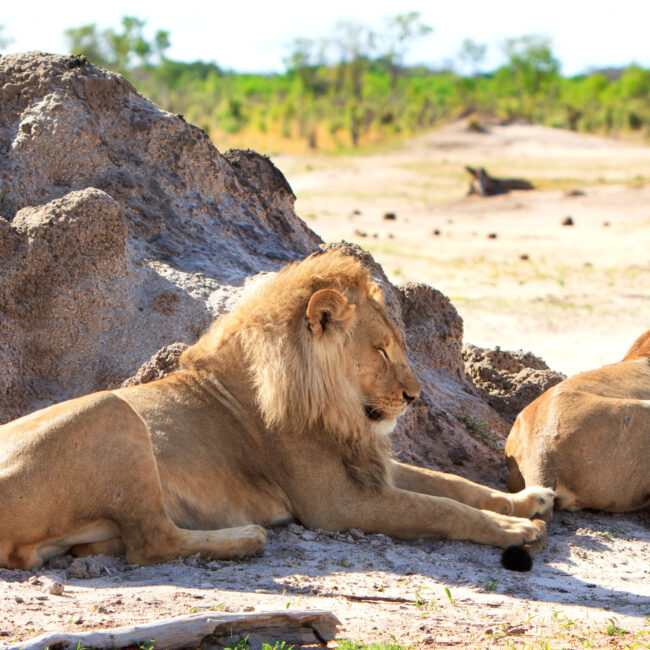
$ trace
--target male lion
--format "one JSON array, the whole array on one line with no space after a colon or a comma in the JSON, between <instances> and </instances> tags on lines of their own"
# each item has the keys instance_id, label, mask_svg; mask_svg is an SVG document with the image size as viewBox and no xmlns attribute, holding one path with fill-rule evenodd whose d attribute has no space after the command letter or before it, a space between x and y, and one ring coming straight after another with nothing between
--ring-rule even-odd
<instances>
[{"instance_id":1,"label":"male lion","mask_svg":"<svg viewBox=\"0 0 650 650\"><path fill-rule=\"evenodd\" d=\"M419 396L419 386L406 360L401 335L385 313L382 294L357 259L331 251L288 266L243 300L233 312L217 320L200 340L182 354L178 372L148 384L97 393L43 409L0 427L0 566L31 569L56 554L126 553L128 563L147 564L198 553L207 558L240 558L265 544L264 526L297 520L307 526L335 530L357 527L365 531L405 538L434 535L506 547L536 540L542 533L527 517L549 508L552 502L552 491L536 487L512 496L451 475L405 465L390 459L387 436L399 415Z\"/></svg>"},{"instance_id":2,"label":"male lion","mask_svg":"<svg viewBox=\"0 0 650 650\"><path fill-rule=\"evenodd\" d=\"M526 485L545 485L557 491L556 508L574 510L585 507L614 512L638 509L650 504L650 329L636 340L622 361L573 376L551 388L526 407L518 416L509 435L506 446L507 463L510 471L507 482L510 490L520 490Z\"/></svg>"}]
</instances>

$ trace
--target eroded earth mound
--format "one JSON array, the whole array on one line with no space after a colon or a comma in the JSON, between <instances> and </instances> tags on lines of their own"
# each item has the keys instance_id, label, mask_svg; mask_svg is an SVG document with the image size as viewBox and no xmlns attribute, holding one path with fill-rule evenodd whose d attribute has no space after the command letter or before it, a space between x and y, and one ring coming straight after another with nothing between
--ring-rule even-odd
<instances>
[{"instance_id":1,"label":"eroded earth mound","mask_svg":"<svg viewBox=\"0 0 650 650\"><path fill-rule=\"evenodd\" d=\"M530 352L502 350L498 347L491 349L482 348L467 343L461 349L467 375L486 397L489 404L511 425L520 411L545 391L567 378L561 373L551 370L544 361Z\"/></svg>"}]
</instances>

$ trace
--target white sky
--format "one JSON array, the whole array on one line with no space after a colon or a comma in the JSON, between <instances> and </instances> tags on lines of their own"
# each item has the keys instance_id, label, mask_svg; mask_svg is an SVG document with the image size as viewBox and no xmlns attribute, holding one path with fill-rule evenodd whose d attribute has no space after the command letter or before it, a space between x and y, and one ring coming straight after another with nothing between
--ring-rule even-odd
<instances>
[{"instance_id":1,"label":"white sky","mask_svg":"<svg viewBox=\"0 0 650 650\"><path fill-rule=\"evenodd\" d=\"M542 34L552 39L554 53L561 61L563 74L576 74L593 67L622 66L634 61L650 68L650 0L540 0L446 0L438 2L415 0L404 4L389 0L329 0L317 3L293 0L240 1L234 0L206 2L191 0L168 2L161 0L94 2L88 0L11 2L5 0L0 11L0 24L6 26L3 35L14 40L4 51L8 53L36 49L48 52L66 53L63 29L94 22L101 27L118 26L122 15L132 15L146 20L150 36L157 29L170 30L172 46L168 52L170 58L187 61L197 60L214 61L223 68L241 71L281 71L291 41L297 37L319 38L328 35L336 20L355 19L380 29L383 18L407 11L420 11L425 22L434 28L434 33L413 48L408 61L437 65L455 57L463 40L470 38L488 45L488 57L483 68L492 69L503 61L500 46L505 38L531 34Z\"/></svg>"}]
</instances>

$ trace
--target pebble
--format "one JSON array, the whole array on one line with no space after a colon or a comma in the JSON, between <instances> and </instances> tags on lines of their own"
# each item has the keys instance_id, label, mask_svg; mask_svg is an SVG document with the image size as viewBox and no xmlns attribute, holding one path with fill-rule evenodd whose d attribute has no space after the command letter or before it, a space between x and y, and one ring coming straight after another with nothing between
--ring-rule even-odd
<instances>
[{"instance_id":1,"label":"pebble","mask_svg":"<svg viewBox=\"0 0 650 650\"><path fill-rule=\"evenodd\" d=\"M366 535L359 529L355 528L351 528L349 531L349 535L355 540L358 540L365 539Z\"/></svg>"},{"instance_id":2,"label":"pebble","mask_svg":"<svg viewBox=\"0 0 650 650\"><path fill-rule=\"evenodd\" d=\"M64 587L61 582L51 579L47 579L44 584L44 589L49 593L55 595L62 595L64 592Z\"/></svg>"}]
</instances>

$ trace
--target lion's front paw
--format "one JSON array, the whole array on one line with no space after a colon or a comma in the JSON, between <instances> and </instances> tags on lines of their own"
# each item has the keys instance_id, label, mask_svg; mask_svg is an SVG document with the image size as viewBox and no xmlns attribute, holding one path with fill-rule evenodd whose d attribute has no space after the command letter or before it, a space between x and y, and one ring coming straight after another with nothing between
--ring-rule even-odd
<instances>
[{"instance_id":1,"label":"lion's front paw","mask_svg":"<svg viewBox=\"0 0 650 650\"><path fill-rule=\"evenodd\" d=\"M490 511L505 515L513 515L515 511L515 505L511 495L503 492L494 491L488 498L483 500L479 507L484 510L490 510Z\"/></svg>"},{"instance_id":2,"label":"lion's front paw","mask_svg":"<svg viewBox=\"0 0 650 650\"><path fill-rule=\"evenodd\" d=\"M514 504L514 516L530 518L539 517L544 518L552 510L556 493L551 489L539 486L532 486L510 496Z\"/></svg>"},{"instance_id":3,"label":"lion's front paw","mask_svg":"<svg viewBox=\"0 0 650 650\"><path fill-rule=\"evenodd\" d=\"M505 548L512 545L519 545L531 543L545 538L545 526L543 521L539 520L534 522L529 519L495 514L491 513L492 524L494 525L493 533L496 537L488 543Z\"/></svg>"}]
</instances>

